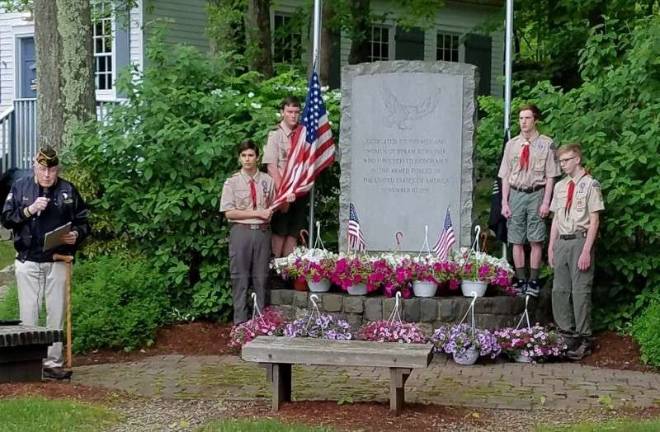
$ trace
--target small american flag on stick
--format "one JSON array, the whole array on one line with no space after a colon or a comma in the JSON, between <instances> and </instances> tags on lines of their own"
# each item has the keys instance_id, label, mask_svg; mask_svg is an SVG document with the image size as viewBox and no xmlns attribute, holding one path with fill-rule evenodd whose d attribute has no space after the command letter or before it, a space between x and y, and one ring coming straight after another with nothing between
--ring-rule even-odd
<instances>
[{"instance_id":1,"label":"small american flag on stick","mask_svg":"<svg viewBox=\"0 0 660 432\"><path fill-rule=\"evenodd\" d=\"M433 248L434 252L439 259L443 261L447 259L448 253L451 248L455 243L454 231L451 220L449 208L447 208L443 229L439 238Z\"/></svg>"},{"instance_id":2,"label":"small american flag on stick","mask_svg":"<svg viewBox=\"0 0 660 432\"><path fill-rule=\"evenodd\" d=\"M291 137L291 145L286 166L282 176L282 181L271 208L276 208L285 203L289 194L295 194L297 198L306 194L312 187L317 176L327 167L333 163L334 159L335 148L327 113L322 99L320 82L315 70L310 79L308 92L302 116L302 122L294 131Z\"/></svg>"},{"instance_id":3,"label":"small american flag on stick","mask_svg":"<svg viewBox=\"0 0 660 432\"><path fill-rule=\"evenodd\" d=\"M364 251L366 248L366 243L362 231L361 231L359 219L354 205L350 202L349 209L348 234L349 248L350 250Z\"/></svg>"}]
</instances>

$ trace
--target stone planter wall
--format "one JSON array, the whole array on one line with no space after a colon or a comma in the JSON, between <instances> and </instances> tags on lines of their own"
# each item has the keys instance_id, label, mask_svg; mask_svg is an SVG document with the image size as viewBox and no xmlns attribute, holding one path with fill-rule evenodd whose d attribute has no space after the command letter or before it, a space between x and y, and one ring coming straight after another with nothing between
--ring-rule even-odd
<instances>
[{"instance_id":1,"label":"stone planter wall","mask_svg":"<svg viewBox=\"0 0 660 432\"><path fill-rule=\"evenodd\" d=\"M344 318L355 328L369 321L387 319L395 306L395 299L382 296L354 296L343 293L316 293L319 298L317 303L321 312L334 313ZM460 296L446 297L419 298L403 299L402 319L407 321L420 323L423 329L428 331L441 325L460 321L466 312L472 299ZM519 319L524 310L525 300L519 297L499 296L495 297L481 297L476 301L475 316L476 325L480 328L494 329L517 325ZM313 293L296 291L288 289L271 290L271 304L292 319L302 315L311 305L308 297ZM547 296L539 299L530 299L529 308L532 321L547 322Z\"/></svg>"}]
</instances>

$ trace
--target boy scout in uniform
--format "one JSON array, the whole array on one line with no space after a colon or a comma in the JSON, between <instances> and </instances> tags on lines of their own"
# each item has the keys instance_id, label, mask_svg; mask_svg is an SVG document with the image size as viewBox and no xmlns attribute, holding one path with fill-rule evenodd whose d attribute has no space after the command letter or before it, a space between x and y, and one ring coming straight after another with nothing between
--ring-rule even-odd
<instances>
[{"instance_id":1,"label":"boy scout in uniform","mask_svg":"<svg viewBox=\"0 0 660 432\"><path fill-rule=\"evenodd\" d=\"M298 125L301 107L300 101L295 97L289 96L283 100L280 106L280 112L282 120L268 135L267 143L264 149L263 163L267 165L267 171L274 181L276 191L279 189L287 162L291 143L291 136ZM300 230L306 228L306 218L308 197L296 199L298 200L274 214L272 222L272 252L276 258L288 255L292 252L296 246Z\"/></svg>"},{"instance_id":2,"label":"boy scout in uniform","mask_svg":"<svg viewBox=\"0 0 660 432\"><path fill-rule=\"evenodd\" d=\"M551 138L539 134L536 125L540 117L540 110L535 105L524 105L519 112L519 121L521 133L507 142L498 175L502 180L502 215L508 219L508 242L513 244L513 257L516 274L514 289L521 295L539 296L540 287L538 277L542 254L542 247L546 237L546 230L543 218L548 216L551 196L555 177L559 176L560 172L556 159L554 143ZM529 280L526 275L524 244L529 241L531 248L529 263L530 269Z\"/></svg>"},{"instance_id":3,"label":"boy scout in uniform","mask_svg":"<svg viewBox=\"0 0 660 432\"><path fill-rule=\"evenodd\" d=\"M551 230L548 251L549 263L554 269L552 300L553 315L560 332L566 337L569 348L566 355L569 359L578 360L591 353L591 295L594 270L594 245L599 225L599 213L604 207L599 183L589 175L581 165L582 152L578 144L569 144L558 150L560 164L567 176L556 185L550 209L554 215Z\"/></svg>"},{"instance_id":4,"label":"boy scout in uniform","mask_svg":"<svg viewBox=\"0 0 660 432\"><path fill-rule=\"evenodd\" d=\"M224 212L231 226L229 244L230 269L232 284L232 294L234 311L233 320L235 325L248 320L248 289L251 280L253 289L256 294L258 307L263 309L265 302L268 270L271 253L271 243L270 220L273 212L269 208L275 196L274 181L269 175L257 170L259 150L255 143L249 139L240 144L238 151L242 169L225 181L222 192L220 207L220 211Z\"/></svg>"}]
</instances>

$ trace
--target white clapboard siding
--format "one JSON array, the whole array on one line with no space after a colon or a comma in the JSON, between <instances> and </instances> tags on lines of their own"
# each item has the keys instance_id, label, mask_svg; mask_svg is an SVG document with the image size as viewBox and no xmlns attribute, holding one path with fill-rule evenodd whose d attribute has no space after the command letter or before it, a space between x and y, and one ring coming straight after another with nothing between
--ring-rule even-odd
<instances>
[{"instance_id":1,"label":"white clapboard siding","mask_svg":"<svg viewBox=\"0 0 660 432\"><path fill-rule=\"evenodd\" d=\"M158 19L164 19L173 21L167 27L166 42L171 43L179 43L191 45L205 52L209 50L209 44L207 30L208 13L207 9L208 0L149 0L143 9L144 15L144 22L148 24L151 20ZM144 36L148 44L149 30L148 26Z\"/></svg>"},{"instance_id":2,"label":"white clapboard siding","mask_svg":"<svg viewBox=\"0 0 660 432\"><path fill-rule=\"evenodd\" d=\"M16 37L24 35L31 35L35 32L33 22L27 13L6 13L0 9L0 112L3 112L12 106L16 91L16 75L15 59L17 46Z\"/></svg>"}]
</instances>

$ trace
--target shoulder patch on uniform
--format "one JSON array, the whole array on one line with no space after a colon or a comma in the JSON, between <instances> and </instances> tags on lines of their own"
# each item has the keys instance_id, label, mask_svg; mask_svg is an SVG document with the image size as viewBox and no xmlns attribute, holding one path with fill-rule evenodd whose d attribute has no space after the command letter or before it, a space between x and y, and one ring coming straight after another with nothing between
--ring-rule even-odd
<instances>
[{"instance_id":1,"label":"shoulder patch on uniform","mask_svg":"<svg viewBox=\"0 0 660 432\"><path fill-rule=\"evenodd\" d=\"M595 188L601 188L601 187L600 183L597 180L593 179L592 180L592 187Z\"/></svg>"}]
</instances>

